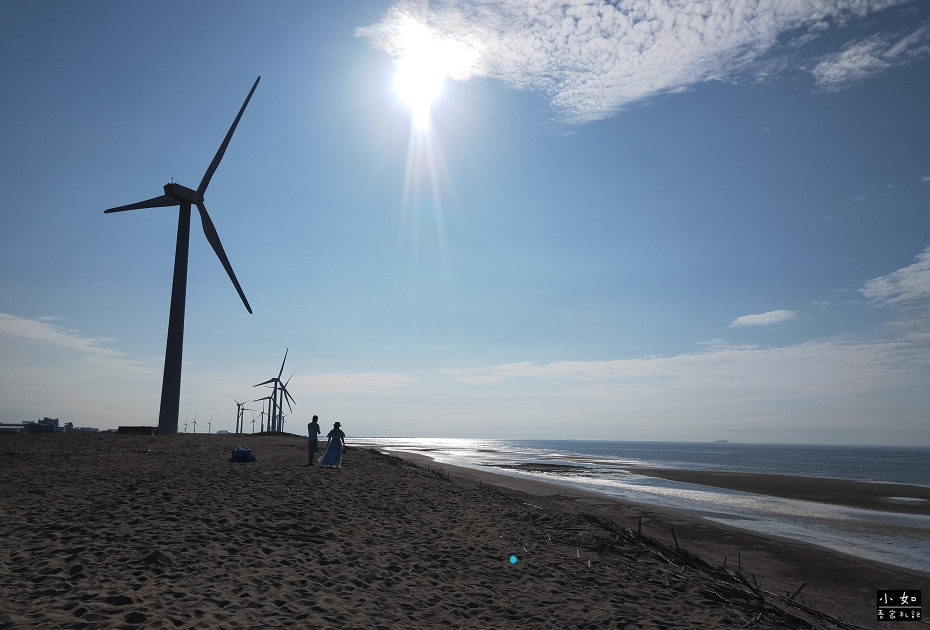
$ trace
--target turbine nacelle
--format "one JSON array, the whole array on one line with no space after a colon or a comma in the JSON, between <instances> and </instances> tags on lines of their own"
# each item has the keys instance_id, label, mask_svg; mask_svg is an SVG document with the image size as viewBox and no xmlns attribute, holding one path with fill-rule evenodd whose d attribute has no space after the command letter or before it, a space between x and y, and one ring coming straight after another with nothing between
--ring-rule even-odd
<instances>
[{"instance_id":1,"label":"turbine nacelle","mask_svg":"<svg viewBox=\"0 0 930 630\"><path fill-rule=\"evenodd\" d=\"M177 201L181 204L189 204L193 205L202 204L204 200L203 195L197 191L186 187L176 183L169 183L164 186L164 191L166 196Z\"/></svg>"}]
</instances>

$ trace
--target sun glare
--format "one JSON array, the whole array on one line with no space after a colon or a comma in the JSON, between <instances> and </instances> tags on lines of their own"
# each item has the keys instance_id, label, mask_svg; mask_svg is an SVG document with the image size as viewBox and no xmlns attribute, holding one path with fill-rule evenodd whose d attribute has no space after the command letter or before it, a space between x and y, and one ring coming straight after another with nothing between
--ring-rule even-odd
<instances>
[{"instance_id":1,"label":"sun glare","mask_svg":"<svg viewBox=\"0 0 930 630\"><path fill-rule=\"evenodd\" d=\"M415 120L421 125L428 120L429 107L440 93L445 76L434 61L430 60L428 55L414 54L408 54L401 58L395 81L395 89L401 99L410 106Z\"/></svg>"},{"instance_id":2,"label":"sun glare","mask_svg":"<svg viewBox=\"0 0 930 630\"><path fill-rule=\"evenodd\" d=\"M440 36L423 23L410 18L399 28L397 46L401 52L394 87L400 98L411 107L415 122L421 127L428 121L430 104L439 96L445 77L462 78L469 76L475 55L467 46L458 41Z\"/></svg>"}]
</instances>

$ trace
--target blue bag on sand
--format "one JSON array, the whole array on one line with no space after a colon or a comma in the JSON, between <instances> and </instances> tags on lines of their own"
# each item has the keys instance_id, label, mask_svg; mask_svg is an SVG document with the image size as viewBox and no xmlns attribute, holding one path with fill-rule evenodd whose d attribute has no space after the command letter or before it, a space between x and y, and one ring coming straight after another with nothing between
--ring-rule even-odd
<instances>
[{"instance_id":1,"label":"blue bag on sand","mask_svg":"<svg viewBox=\"0 0 930 630\"><path fill-rule=\"evenodd\" d=\"M253 462L253 457L251 451L251 449L243 447L238 447L233 450L230 460L232 462Z\"/></svg>"}]
</instances>

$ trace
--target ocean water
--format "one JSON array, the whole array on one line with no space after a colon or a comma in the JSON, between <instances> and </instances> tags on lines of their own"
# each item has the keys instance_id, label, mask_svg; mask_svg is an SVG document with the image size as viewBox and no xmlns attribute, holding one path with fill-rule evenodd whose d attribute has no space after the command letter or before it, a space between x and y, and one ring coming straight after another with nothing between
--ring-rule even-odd
<instances>
[{"instance_id":1,"label":"ocean water","mask_svg":"<svg viewBox=\"0 0 930 630\"><path fill-rule=\"evenodd\" d=\"M484 440L417 438L350 438L349 443L397 453L412 452L430 456L438 462L539 479L596 492L634 502L689 511L697 517L753 531L790 538L864 558L930 573L930 516L857 509L821 503L780 498L664 480L634 473L637 467L779 474L916 485L930 487L930 448L770 445L723 443L628 442L565 440ZM512 468L521 464L544 464L565 466L560 472L537 472Z\"/></svg>"}]
</instances>

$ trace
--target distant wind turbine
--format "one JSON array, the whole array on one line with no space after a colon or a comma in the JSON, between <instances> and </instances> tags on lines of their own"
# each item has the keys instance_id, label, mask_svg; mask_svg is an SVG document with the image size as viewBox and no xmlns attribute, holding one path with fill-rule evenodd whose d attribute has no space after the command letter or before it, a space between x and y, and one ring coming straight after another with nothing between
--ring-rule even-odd
<instances>
[{"instance_id":1,"label":"distant wind turbine","mask_svg":"<svg viewBox=\"0 0 930 630\"><path fill-rule=\"evenodd\" d=\"M281 384L279 379L277 388L278 400L275 407L278 409L278 415L276 416L277 430L283 432L285 420L285 415L283 409L285 403L288 405L289 414L293 412L291 403L297 404L287 389L287 385L293 376L293 372L288 380Z\"/></svg>"},{"instance_id":2,"label":"distant wind turbine","mask_svg":"<svg viewBox=\"0 0 930 630\"><path fill-rule=\"evenodd\" d=\"M283 427L282 421L283 407L285 401L291 410L291 404L294 400L286 388L286 386L290 379L286 382L282 383L281 379L288 352L287 348L286 350L278 376L253 386L256 387L269 384L273 384L273 389L269 406L269 431L281 431Z\"/></svg>"},{"instance_id":3,"label":"distant wind turbine","mask_svg":"<svg viewBox=\"0 0 930 630\"><path fill-rule=\"evenodd\" d=\"M251 411L253 410L244 407L245 402L240 402L235 399L231 397L237 406L236 427L235 433L244 433L244 411Z\"/></svg>"},{"instance_id":4,"label":"distant wind turbine","mask_svg":"<svg viewBox=\"0 0 930 630\"><path fill-rule=\"evenodd\" d=\"M256 399L251 402L256 402L269 401L267 405L268 410L267 417L270 419L272 416L273 396L267 396L262 398ZM266 415L264 410L261 410L261 416L263 421L261 430L264 431L264 419ZM269 419L269 431L271 426Z\"/></svg>"},{"instance_id":5,"label":"distant wind turbine","mask_svg":"<svg viewBox=\"0 0 930 630\"><path fill-rule=\"evenodd\" d=\"M196 434L196 413L194 419L192 423L193 427L193 433Z\"/></svg>"},{"instance_id":6,"label":"distant wind turbine","mask_svg":"<svg viewBox=\"0 0 930 630\"><path fill-rule=\"evenodd\" d=\"M283 403L287 402L289 410L289 414L293 412L291 405L292 401L295 405L296 402L291 395L287 387L290 381L293 377L296 372L296 368L286 382L281 385L282 397L282 413L283 411Z\"/></svg>"},{"instance_id":7,"label":"distant wind turbine","mask_svg":"<svg viewBox=\"0 0 930 630\"><path fill-rule=\"evenodd\" d=\"M140 202L108 209L104 213L110 213L147 208L180 206L175 262L159 417L158 434L164 435L177 433L178 423L188 260L191 207L197 205L206 238L214 250L237 291L248 312L252 310L241 288L224 250L214 225L204 204L204 194L227 148L233 134L259 82L258 77L197 189L194 190L172 182L164 186L164 195Z\"/></svg>"}]
</instances>

